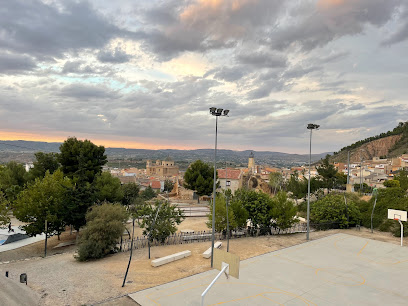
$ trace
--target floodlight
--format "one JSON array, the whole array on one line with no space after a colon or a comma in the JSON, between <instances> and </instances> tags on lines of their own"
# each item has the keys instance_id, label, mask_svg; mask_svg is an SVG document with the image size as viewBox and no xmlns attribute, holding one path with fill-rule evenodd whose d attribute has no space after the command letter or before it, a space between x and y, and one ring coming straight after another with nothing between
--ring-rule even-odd
<instances>
[{"instance_id":1,"label":"floodlight","mask_svg":"<svg viewBox=\"0 0 408 306\"><path fill-rule=\"evenodd\" d=\"M223 110L222 108L218 108L216 112L218 113L216 114L221 114Z\"/></svg>"},{"instance_id":2,"label":"floodlight","mask_svg":"<svg viewBox=\"0 0 408 306\"><path fill-rule=\"evenodd\" d=\"M225 109L223 113L224 116L227 116L229 112L229 110Z\"/></svg>"},{"instance_id":3,"label":"floodlight","mask_svg":"<svg viewBox=\"0 0 408 306\"><path fill-rule=\"evenodd\" d=\"M216 111L216 107L211 107L210 109L210 113L215 113Z\"/></svg>"},{"instance_id":4,"label":"floodlight","mask_svg":"<svg viewBox=\"0 0 408 306\"><path fill-rule=\"evenodd\" d=\"M320 125L309 123L307 127L307 129L311 129L310 130L314 129L318 129L320 126Z\"/></svg>"}]
</instances>

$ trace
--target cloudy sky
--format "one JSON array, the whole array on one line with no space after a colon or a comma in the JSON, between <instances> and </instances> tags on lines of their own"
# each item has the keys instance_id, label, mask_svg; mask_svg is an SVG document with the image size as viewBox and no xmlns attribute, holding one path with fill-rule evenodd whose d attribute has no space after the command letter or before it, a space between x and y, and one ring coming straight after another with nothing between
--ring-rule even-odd
<instances>
[{"instance_id":1,"label":"cloudy sky","mask_svg":"<svg viewBox=\"0 0 408 306\"><path fill-rule=\"evenodd\" d=\"M392 129L399 121L408 121L408 0L125 0L60 1L56 0L0 0L0 139L17 139L51 141L62 141L69 136L88 139L105 146L135 148L212 148L214 143L215 119L207 111L211 105L230 110L230 116L219 118L219 147L240 150L249 149L301 153L308 153L308 123L321 124L321 129L313 134L313 152L335 151L358 140Z\"/></svg>"}]
</instances>

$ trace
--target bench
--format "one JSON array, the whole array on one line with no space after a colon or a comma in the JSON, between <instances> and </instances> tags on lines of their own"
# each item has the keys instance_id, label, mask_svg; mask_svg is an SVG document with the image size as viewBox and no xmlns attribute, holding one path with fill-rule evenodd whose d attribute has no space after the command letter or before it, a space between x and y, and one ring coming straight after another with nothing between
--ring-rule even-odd
<instances>
[{"instance_id":1,"label":"bench","mask_svg":"<svg viewBox=\"0 0 408 306\"><path fill-rule=\"evenodd\" d=\"M203 257L208 259L209 257L210 259L211 255L212 247L210 247L210 248L206 250L203 254ZM218 242L214 243L214 248L215 248L219 249L222 245L222 242L220 241L216 241Z\"/></svg>"},{"instance_id":2,"label":"bench","mask_svg":"<svg viewBox=\"0 0 408 306\"><path fill-rule=\"evenodd\" d=\"M154 267L157 267L174 261L185 258L186 257L191 256L191 251L187 250L182 252L181 252L170 255L156 259L151 261L151 265Z\"/></svg>"}]
</instances>

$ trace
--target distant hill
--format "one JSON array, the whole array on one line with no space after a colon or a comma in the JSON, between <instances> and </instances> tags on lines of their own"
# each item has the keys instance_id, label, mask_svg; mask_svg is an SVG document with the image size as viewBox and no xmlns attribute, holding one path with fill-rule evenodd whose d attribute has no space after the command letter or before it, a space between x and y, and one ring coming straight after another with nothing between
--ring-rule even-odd
<instances>
[{"instance_id":1,"label":"distant hill","mask_svg":"<svg viewBox=\"0 0 408 306\"><path fill-rule=\"evenodd\" d=\"M390 158L399 156L408 153L408 122L400 122L397 127L390 131L371 137L359 141L341 149L338 153L336 151L330 159L337 162L347 162L347 156L349 150L350 152L350 162L359 162L361 157L364 160L372 159L374 157Z\"/></svg>"},{"instance_id":2,"label":"distant hill","mask_svg":"<svg viewBox=\"0 0 408 306\"><path fill-rule=\"evenodd\" d=\"M106 153L109 160L130 160L163 159L169 156L178 161L191 162L198 159L209 162L213 161L214 155L214 149L182 150L167 149L159 150L136 149L116 148L106 148ZM34 161L34 152L59 152L59 147L62 143L54 143L27 141L20 140L16 141L0 141L0 162L7 162L11 160L16 160L22 162ZM309 159L309 154L291 154L278 152L260 151L253 151L255 155L255 160L257 164L265 164L273 166L290 166L301 165L307 163ZM217 160L233 162L236 164L247 164L251 150L242 151L224 150L217 150ZM324 157L328 152L318 154L312 154L312 161L317 161Z\"/></svg>"}]
</instances>

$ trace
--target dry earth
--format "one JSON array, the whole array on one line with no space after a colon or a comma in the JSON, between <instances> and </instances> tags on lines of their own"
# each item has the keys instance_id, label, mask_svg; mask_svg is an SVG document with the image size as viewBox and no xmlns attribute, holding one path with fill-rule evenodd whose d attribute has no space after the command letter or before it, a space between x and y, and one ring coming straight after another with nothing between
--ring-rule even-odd
<instances>
[{"instance_id":1,"label":"dry earth","mask_svg":"<svg viewBox=\"0 0 408 306\"><path fill-rule=\"evenodd\" d=\"M40 242L17 250L0 253L0 261L5 261L1 258L14 259L35 256L28 260L0 264L0 274L9 271L11 277L17 279L20 273L28 273L28 285L42 296L42 305L77 305L101 303L105 305L129 305L133 302L124 295L202 272L210 269L210 260L202 258L202 253L210 246L210 242L195 243L171 246L151 247L152 259L157 258L185 250L191 250L192 256L177 262L156 268L151 267L147 254L147 249L135 250L133 256L125 287L121 288L129 257L129 252L112 255L100 260L82 263L76 261L73 256L75 249L72 247L58 250L65 253L42 258L34 257L42 253L44 244ZM240 256L241 260L305 242L305 234L299 234L267 236L254 238L244 238L230 240L230 251ZM372 234L367 230L362 228L360 232L353 229L324 231L311 233L311 239L317 239L340 232L367 238L399 244L399 238L393 237L388 233L376 232ZM180 229L204 230L206 218L188 218L181 224ZM57 244L55 236L50 240L50 245ZM62 238L69 237L66 233Z\"/></svg>"}]
</instances>

